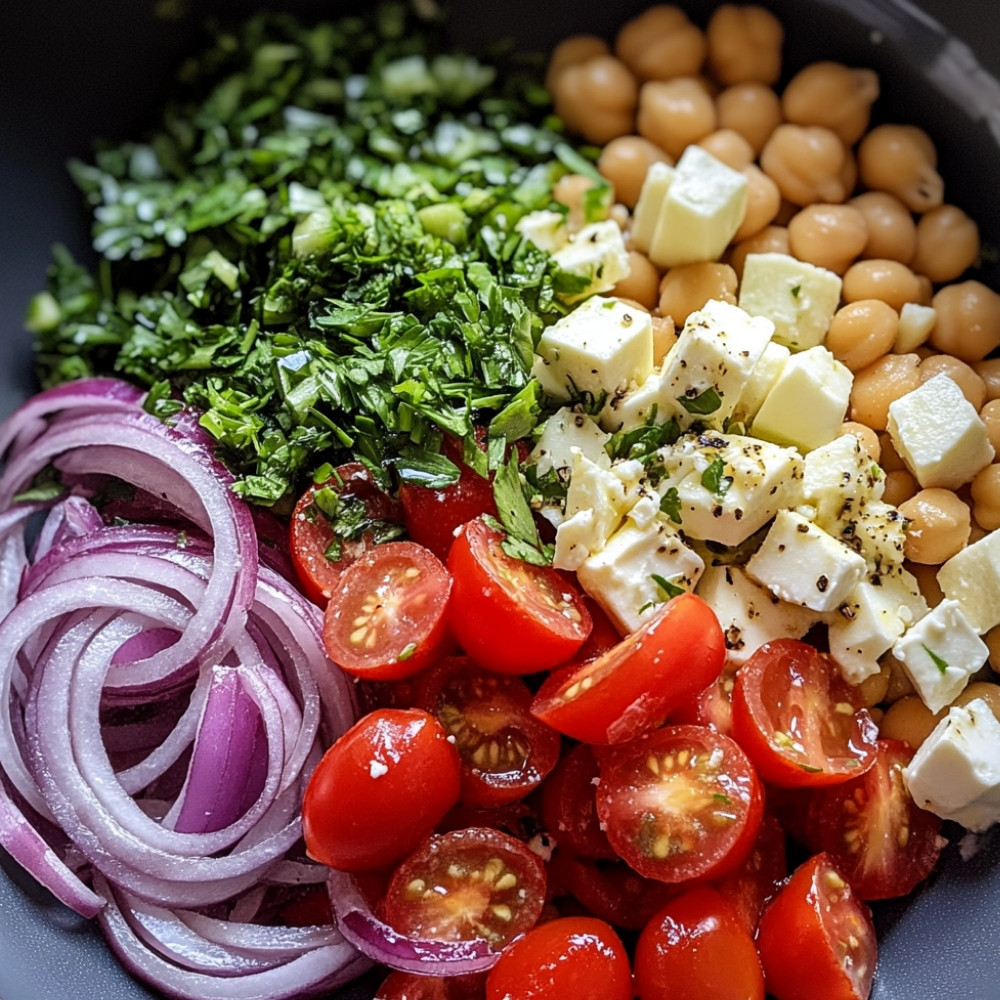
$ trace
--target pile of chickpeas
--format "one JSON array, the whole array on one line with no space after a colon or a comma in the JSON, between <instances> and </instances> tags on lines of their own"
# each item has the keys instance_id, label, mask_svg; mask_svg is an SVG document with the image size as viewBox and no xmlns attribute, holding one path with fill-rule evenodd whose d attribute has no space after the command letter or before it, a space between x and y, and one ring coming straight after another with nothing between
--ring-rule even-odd
<instances>
[{"instance_id":1,"label":"pile of chickpeas","mask_svg":"<svg viewBox=\"0 0 1000 1000\"><path fill-rule=\"evenodd\" d=\"M735 303L743 264L748 253L780 252L842 275L842 303L832 322L824 344L855 375L845 433L855 434L886 473L884 500L898 507L907 520L906 561L931 607L943 598L935 576L940 565L965 546L1000 527L1000 461L988 466L959 489L921 488L893 448L886 430L889 404L941 372L951 377L978 411L1000 459L1000 357L990 357L1000 346L1000 295L967 274L981 259L978 226L962 209L946 202L933 141L925 131L910 124L869 124L880 86L876 72L827 60L808 65L777 90L782 71L783 26L764 7L724 4L715 10L703 31L676 5L655 5L623 26L611 46L602 38L582 34L565 39L552 53L546 78L558 116L584 139L602 147L597 167L616 193L612 214L628 237L630 217L651 164L673 163L694 143L747 177L749 200L745 218L722 260L660 269L634 247L629 250L631 273L613 292L652 314L659 361L688 317L712 298ZM946 710L934 716L917 695L899 664L887 653L880 672L861 686L884 735L920 745ZM933 307L936 316L925 342L902 353L896 349L901 310L908 303ZM593 180L570 174L558 183L554 197L568 206L570 227L583 225L582 196ZM984 696L1000 719L1000 686L988 670L974 679L955 703ZM1000 674L1000 629L987 633L991 670Z\"/></svg>"}]
</instances>

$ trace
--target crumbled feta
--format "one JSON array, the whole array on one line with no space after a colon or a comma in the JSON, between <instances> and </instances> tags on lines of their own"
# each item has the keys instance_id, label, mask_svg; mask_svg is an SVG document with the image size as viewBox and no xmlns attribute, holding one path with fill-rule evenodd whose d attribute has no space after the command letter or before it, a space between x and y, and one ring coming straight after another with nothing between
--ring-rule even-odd
<instances>
[{"instance_id":1,"label":"crumbled feta","mask_svg":"<svg viewBox=\"0 0 1000 1000\"><path fill-rule=\"evenodd\" d=\"M592 462L606 468L610 468L611 460L605 449L609 437L590 416L563 406L545 422L540 436L529 457L529 462L535 465L538 476L543 476L552 470L562 472L571 469L574 448Z\"/></svg>"},{"instance_id":2,"label":"crumbled feta","mask_svg":"<svg viewBox=\"0 0 1000 1000\"><path fill-rule=\"evenodd\" d=\"M673 182L676 172L675 167L658 161L649 167L633 213L631 236L632 245L639 251L648 254L659 219L661 206Z\"/></svg>"},{"instance_id":3,"label":"crumbled feta","mask_svg":"<svg viewBox=\"0 0 1000 1000\"><path fill-rule=\"evenodd\" d=\"M559 212L548 210L539 210L527 214L519 220L515 227L517 231L541 250L551 253L566 245L569 238L564 215Z\"/></svg>"},{"instance_id":4,"label":"crumbled feta","mask_svg":"<svg viewBox=\"0 0 1000 1000\"><path fill-rule=\"evenodd\" d=\"M570 295L559 296L567 303L577 302L592 295L610 291L630 273L629 259L621 230L615 221L609 219L587 225L577 233L570 236L569 241L550 255L561 269L586 279L588 283L585 288Z\"/></svg>"},{"instance_id":5,"label":"crumbled feta","mask_svg":"<svg viewBox=\"0 0 1000 1000\"><path fill-rule=\"evenodd\" d=\"M964 548L942 565L937 574L937 580L945 596L958 602L967 620L979 634L983 634L1000 623L1000 531L994 531Z\"/></svg>"},{"instance_id":6,"label":"crumbled feta","mask_svg":"<svg viewBox=\"0 0 1000 1000\"><path fill-rule=\"evenodd\" d=\"M912 303L905 303L901 309L896 336L893 347L893 353L900 354L913 353L927 341L936 323L937 314L933 307Z\"/></svg>"}]
</instances>

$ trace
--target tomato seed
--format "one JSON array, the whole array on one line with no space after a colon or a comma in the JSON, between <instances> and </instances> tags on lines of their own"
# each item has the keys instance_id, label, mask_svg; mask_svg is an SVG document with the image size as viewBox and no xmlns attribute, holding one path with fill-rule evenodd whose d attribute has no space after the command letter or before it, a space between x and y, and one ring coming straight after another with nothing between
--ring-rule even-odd
<instances>
[{"instance_id":1,"label":"tomato seed","mask_svg":"<svg viewBox=\"0 0 1000 1000\"><path fill-rule=\"evenodd\" d=\"M495 888L499 890L503 891L515 888L517 884L517 877L511 872L506 872L495 884Z\"/></svg>"},{"instance_id":2,"label":"tomato seed","mask_svg":"<svg viewBox=\"0 0 1000 1000\"><path fill-rule=\"evenodd\" d=\"M511 922L513 915L509 906L502 904L498 904L491 907L491 912L499 919L505 922Z\"/></svg>"}]
</instances>

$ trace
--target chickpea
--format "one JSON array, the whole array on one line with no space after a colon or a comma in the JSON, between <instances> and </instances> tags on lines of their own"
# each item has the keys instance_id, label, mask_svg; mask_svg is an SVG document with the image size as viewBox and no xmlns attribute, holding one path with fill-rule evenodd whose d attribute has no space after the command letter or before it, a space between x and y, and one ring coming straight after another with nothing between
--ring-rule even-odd
<instances>
[{"instance_id":1,"label":"chickpea","mask_svg":"<svg viewBox=\"0 0 1000 1000\"><path fill-rule=\"evenodd\" d=\"M986 389L985 382L971 366L953 356L942 354L934 354L923 359L920 364L918 372L922 384L939 374L947 374L961 389L966 398L976 410L981 409L986 399Z\"/></svg>"},{"instance_id":2,"label":"chickpea","mask_svg":"<svg viewBox=\"0 0 1000 1000\"><path fill-rule=\"evenodd\" d=\"M991 629L982 637L989 650L989 664L994 673L1000 674L1000 624Z\"/></svg>"},{"instance_id":3,"label":"chickpea","mask_svg":"<svg viewBox=\"0 0 1000 1000\"><path fill-rule=\"evenodd\" d=\"M658 300L660 275L658 270L645 255L635 250L630 250L628 254L630 271L627 277L618 282L612 293L616 296L632 299L641 304L646 312L655 308Z\"/></svg>"},{"instance_id":4,"label":"chickpea","mask_svg":"<svg viewBox=\"0 0 1000 1000\"><path fill-rule=\"evenodd\" d=\"M889 667L890 671L889 685L885 697L885 701L891 704L903 697L915 693L913 685L901 662L896 659L888 653L883 660Z\"/></svg>"},{"instance_id":5,"label":"chickpea","mask_svg":"<svg viewBox=\"0 0 1000 1000\"><path fill-rule=\"evenodd\" d=\"M672 164L671 158L657 145L639 135L629 135L616 137L604 146L597 163L599 172L613 186L616 198L631 209L635 207L649 167L656 162Z\"/></svg>"},{"instance_id":6,"label":"chickpea","mask_svg":"<svg viewBox=\"0 0 1000 1000\"><path fill-rule=\"evenodd\" d=\"M885 698L889 686L891 671L888 663L880 665L878 672L869 676L858 685L858 692L865 707L871 708L880 704Z\"/></svg>"},{"instance_id":7,"label":"chickpea","mask_svg":"<svg viewBox=\"0 0 1000 1000\"><path fill-rule=\"evenodd\" d=\"M602 145L619 136L633 132L635 110L638 98L638 86L635 78L623 62L610 55L597 55L583 62L568 66L556 78L553 94L555 112L569 128L581 134L587 141Z\"/></svg>"},{"instance_id":8,"label":"chickpea","mask_svg":"<svg viewBox=\"0 0 1000 1000\"><path fill-rule=\"evenodd\" d=\"M938 566L934 565L907 562L903 565L916 579L920 592L930 607L936 607L945 598L937 578Z\"/></svg>"},{"instance_id":9,"label":"chickpea","mask_svg":"<svg viewBox=\"0 0 1000 1000\"><path fill-rule=\"evenodd\" d=\"M971 496L973 503L973 515L977 524L988 532L1000 528L1000 464L991 464L982 469L973 479L971 485Z\"/></svg>"},{"instance_id":10,"label":"chickpea","mask_svg":"<svg viewBox=\"0 0 1000 1000\"><path fill-rule=\"evenodd\" d=\"M985 424L990 442L996 453L1000 455L1000 400L993 399L988 401L981 407L979 412L980 418Z\"/></svg>"},{"instance_id":11,"label":"chickpea","mask_svg":"<svg viewBox=\"0 0 1000 1000\"><path fill-rule=\"evenodd\" d=\"M817 202L842 203L850 192L842 176L847 152L846 147L835 133L820 126L804 126L783 123L775 129L760 154L760 167L775 181L784 198L797 205L803 206Z\"/></svg>"},{"instance_id":12,"label":"chickpea","mask_svg":"<svg viewBox=\"0 0 1000 1000\"><path fill-rule=\"evenodd\" d=\"M928 488L920 491L911 498L899 505L900 512L909 522L905 542L905 557L915 563L940 565L964 548L968 541L971 524L971 510L953 491L940 488Z\"/></svg>"},{"instance_id":13,"label":"chickpea","mask_svg":"<svg viewBox=\"0 0 1000 1000\"><path fill-rule=\"evenodd\" d=\"M924 214L916 225L916 252L912 262L914 270L926 275L933 283L953 282L977 261L980 250L980 240L977 224L957 206L945 204Z\"/></svg>"},{"instance_id":14,"label":"chickpea","mask_svg":"<svg viewBox=\"0 0 1000 1000\"><path fill-rule=\"evenodd\" d=\"M691 22L683 10L676 6L661 4L649 8L640 15L627 22L620 30L615 41L615 52L640 80L665 80L680 76L691 76L699 72L705 59L707 43L703 32Z\"/></svg>"},{"instance_id":15,"label":"chickpea","mask_svg":"<svg viewBox=\"0 0 1000 1000\"><path fill-rule=\"evenodd\" d=\"M894 194L912 211L920 213L936 208L943 203L944 184L936 169L937 155L933 143L924 131L914 126L887 124L872 129L862 140L858 149L860 178L865 187Z\"/></svg>"},{"instance_id":16,"label":"chickpea","mask_svg":"<svg viewBox=\"0 0 1000 1000\"><path fill-rule=\"evenodd\" d=\"M892 307L898 314L906 303L916 301L920 291L917 276L906 265L896 261L884 259L872 259L857 262L847 269L843 277L842 297L845 302L854 302L864 299L879 299Z\"/></svg>"},{"instance_id":17,"label":"chickpea","mask_svg":"<svg viewBox=\"0 0 1000 1000\"><path fill-rule=\"evenodd\" d=\"M712 262L700 262L673 267L667 271L660 283L659 311L661 315L670 316L678 328L682 327L691 313L701 309L710 299L718 299L732 304L736 303L737 276L733 268L727 264Z\"/></svg>"},{"instance_id":18,"label":"chickpea","mask_svg":"<svg viewBox=\"0 0 1000 1000\"><path fill-rule=\"evenodd\" d=\"M718 127L736 130L747 139L757 156L782 120L779 98L772 88L758 83L743 83L729 87L716 96Z\"/></svg>"},{"instance_id":19,"label":"chickpea","mask_svg":"<svg viewBox=\"0 0 1000 1000\"><path fill-rule=\"evenodd\" d=\"M886 431L882 431L879 435L881 450L881 457L880 464L884 471L889 472L897 471L906 469L905 463L896 451L894 444L890 435Z\"/></svg>"},{"instance_id":20,"label":"chickpea","mask_svg":"<svg viewBox=\"0 0 1000 1000\"><path fill-rule=\"evenodd\" d=\"M983 378L986 389L988 401L1000 399L1000 358L978 361L973 364L974 370Z\"/></svg>"},{"instance_id":21,"label":"chickpea","mask_svg":"<svg viewBox=\"0 0 1000 1000\"><path fill-rule=\"evenodd\" d=\"M867 259L880 258L895 260L905 264L910 263L916 250L916 226L909 210L898 198L885 192L868 191L853 198L847 203L864 214L868 227L868 241L860 256Z\"/></svg>"},{"instance_id":22,"label":"chickpea","mask_svg":"<svg viewBox=\"0 0 1000 1000\"><path fill-rule=\"evenodd\" d=\"M867 367L889 352L896 338L899 316L892 307L876 299L867 299L850 303L840 308L832 319L826 337L825 344L835 357L855 373Z\"/></svg>"},{"instance_id":23,"label":"chickpea","mask_svg":"<svg viewBox=\"0 0 1000 1000\"><path fill-rule=\"evenodd\" d=\"M578 34L565 39L555 46L551 54L545 76L545 86L550 93L554 92L557 78L566 67L588 61L595 56L604 55L609 52L609 47L604 39L594 35Z\"/></svg>"},{"instance_id":24,"label":"chickpea","mask_svg":"<svg viewBox=\"0 0 1000 1000\"><path fill-rule=\"evenodd\" d=\"M688 145L695 143L715 130L716 120L714 103L697 79L687 77L666 81L651 81L644 84L640 90L637 129L639 133L660 147L673 159L678 159Z\"/></svg>"},{"instance_id":25,"label":"chickpea","mask_svg":"<svg viewBox=\"0 0 1000 1000\"><path fill-rule=\"evenodd\" d=\"M748 141L737 131L730 129L718 129L700 140L696 143L719 160L736 171L742 171L752 164L755 158L754 150Z\"/></svg>"},{"instance_id":26,"label":"chickpea","mask_svg":"<svg viewBox=\"0 0 1000 1000\"><path fill-rule=\"evenodd\" d=\"M559 178L553 189L553 200L567 207L569 211L566 220L567 230L572 233L578 232L586 223L584 204L585 192L596 186L596 182L592 178L579 174L566 174Z\"/></svg>"},{"instance_id":27,"label":"chickpea","mask_svg":"<svg viewBox=\"0 0 1000 1000\"><path fill-rule=\"evenodd\" d=\"M916 354L890 355L883 357L855 374L850 400L850 419L864 424L878 431L886 430L889 404L919 386L918 366L920 359Z\"/></svg>"},{"instance_id":28,"label":"chickpea","mask_svg":"<svg viewBox=\"0 0 1000 1000\"><path fill-rule=\"evenodd\" d=\"M930 336L930 343L938 349L970 363L981 361L1000 345L1000 295L978 281L971 280L945 286L934 295L933 304L937 314L937 320Z\"/></svg>"},{"instance_id":29,"label":"chickpea","mask_svg":"<svg viewBox=\"0 0 1000 1000\"><path fill-rule=\"evenodd\" d=\"M672 318L668 316L653 315L652 319L654 364L658 367L670 349L677 341L679 332Z\"/></svg>"},{"instance_id":30,"label":"chickpea","mask_svg":"<svg viewBox=\"0 0 1000 1000\"><path fill-rule=\"evenodd\" d=\"M726 86L746 82L758 82L771 85L777 83L781 70L781 51L784 39L783 25L771 12L760 6L723 4L714 11L707 25L708 59L709 68L718 81Z\"/></svg>"},{"instance_id":31,"label":"chickpea","mask_svg":"<svg viewBox=\"0 0 1000 1000\"><path fill-rule=\"evenodd\" d=\"M990 681L973 681L953 700L952 705L964 706L977 699L981 699L986 702L994 716L1000 721L1000 685ZM940 714L941 718L947 713L945 709Z\"/></svg>"},{"instance_id":32,"label":"chickpea","mask_svg":"<svg viewBox=\"0 0 1000 1000\"><path fill-rule=\"evenodd\" d=\"M901 698L890 706L881 721L879 734L881 738L903 740L916 750L923 743L937 725L938 719L917 694L910 694Z\"/></svg>"},{"instance_id":33,"label":"chickpea","mask_svg":"<svg viewBox=\"0 0 1000 1000\"><path fill-rule=\"evenodd\" d=\"M780 226L770 225L751 237L743 240L731 247L729 254L729 262L739 277L741 277L746 256L752 253L779 253L790 254L787 229Z\"/></svg>"},{"instance_id":34,"label":"chickpea","mask_svg":"<svg viewBox=\"0 0 1000 1000\"><path fill-rule=\"evenodd\" d=\"M879 95L879 79L874 71L867 69L853 69L837 62L823 61L808 65L790 80L782 94L782 109L786 121L801 125L821 125L837 133L846 146L853 146L865 132L869 124L872 106Z\"/></svg>"},{"instance_id":35,"label":"chickpea","mask_svg":"<svg viewBox=\"0 0 1000 1000\"><path fill-rule=\"evenodd\" d=\"M933 285L930 279L924 274L918 274L918 280L920 284L919 298L916 300L917 304L930 306L932 302L934 291Z\"/></svg>"},{"instance_id":36,"label":"chickpea","mask_svg":"<svg viewBox=\"0 0 1000 1000\"><path fill-rule=\"evenodd\" d=\"M743 220L733 237L733 242L739 242L759 233L774 220L781 205L780 193L776 184L755 164L751 164L742 171L748 182L747 193L747 205Z\"/></svg>"},{"instance_id":37,"label":"chickpea","mask_svg":"<svg viewBox=\"0 0 1000 1000\"><path fill-rule=\"evenodd\" d=\"M869 459L876 464L880 461L881 453L881 442L879 436L874 430L859 423L846 420L841 426L838 437L850 434L856 436Z\"/></svg>"},{"instance_id":38,"label":"chickpea","mask_svg":"<svg viewBox=\"0 0 1000 1000\"><path fill-rule=\"evenodd\" d=\"M920 487L915 478L908 470L900 469L886 473L884 484L883 501L897 507L905 501L911 498L918 492Z\"/></svg>"},{"instance_id":39,"label":"chickpea","mask_svg":"<svg viewBox=\"0 0 1000 1000\"><path fill-rule=\"evenodd\" d=\"M832 205L817 203L803 208L788 223L789 243L792 254L800 260L843 274L858 256L865 245L868 237L866 220L860 211L847 205Z\"/></svg>"}]
</instances>

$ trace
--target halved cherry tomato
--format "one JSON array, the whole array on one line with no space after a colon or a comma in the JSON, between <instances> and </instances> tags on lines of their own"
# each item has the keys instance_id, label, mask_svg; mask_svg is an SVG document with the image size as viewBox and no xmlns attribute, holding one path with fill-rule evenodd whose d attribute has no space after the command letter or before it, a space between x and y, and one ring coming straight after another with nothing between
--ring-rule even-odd
<instances>
[{"instance_id":1,"label":"halved cherry tomato","mask_svg":"<svg viewBox=\"0 0 1000 1000\"><path fill-rule=\"evenodd\" d=\"M302 805L303 832L308 853L316 860L340 870L357 871L379 868L405 857L427 836L458 799L460 783L459 759L443 728L432 715L417 709L384 709L366 715L328 749L314 771L307 786Z\"/></svg>"},{"instance_id":2,"label":"halved cherry tomato","mask_svg":"<svg viewBox=\"0 0 1000 1000\"><path fill-rule=\"evenodd\" d=\"M545 874L539 859L522 842L489 828L470 828L430 837L395 870L382 903L384 920L400 933L428 939L449 941L485 938L496 951L537 923L545 901Z\"/></svg>"},{"instance_id":3,"label":"halved cherry tomato","mask_svg":"<svg viewBox=\"0 0 1000 1000\"><path fill-rule=\"evenodd\" d=\"M746 755L734 741L703 726L667 726L626 744L611 748L599 757L601 779L597 791L597 810L611 843L620 856L640 874L666 882L716 878L744 863L758 835L763 813L763 797L760 782Z\"/></svg>"},{"instance_id":4,"label":"halved cherry tomato","mask_svg":"<svg viewBox=\"0 0 1000 1000\"><path fill-rule=\"evenodd\" d=\"M279 925L291 927L302 927L319 926L332 924L333 918L330 899L325 885L314 885L309 887L281 907L275 921Z\"/></svg>"},{"instance_id":5,"label":"halved cherry tomato","mask_svg":"<svg viewBox=\"0 0 1000 1000\"><path fill-rule=\"evenodd\" d=\"M732 735L732 695L735 684L735 669L727 663L720 675L704 689L671 712L668 722L680 724L704 725L726 735Z\"/></svg>"},{"instance_id":6,"label":"halved cherry tomato","mask_svg":"<svg viewBox=\"0 0 1000 1000\"><path fill-rule=\"evenodd\" d=\"M304 592L315 604L325 605L345 569L379 540L388 540L402 533L403 509L400 503L379 487L366 467L360 463L348 463L337 468L330 480L310 486L297 501L290 523L290 547L292 561ZM355 525L348 538L335 536L330 518L323 511L335 507Z\"/></svg>"},{"instance_id":7,"label":"halved cherry tomato","mask_svg":"<svg viewBox=\"0 0 1000 1000\"><path fill-rule=\"evenodd\" d=\"M654 916L639 937L635 954L635 977L639 1000L764 1000L764 977L752 937L729 903L717 890L707 886L697 886L679 895Z\"/></svg>"},{"instance_id":8,"label":"halved cherry tomato","mask_svg":"<svg viewBox=\"0 0 1000 1000\"><path fill-rule=\"evenodd\" d=\"M594 744L622 743L660 724L673 709L718 678L726 656L723 634L715 613L701 598L687 592L666 602L646 623L608 652L589 663L571 665L553 673L544 683L532 705L532 711L550 726L578 740Z\"/></svg>"},{"instance_id":9,"label":"halved cherry tomato","mask_svg":"<svg viewBox=\"0 0 1000 1000\"><path fill-rule=\"evenodd\" d=\"M497 830L523 842L527 843L539 834L542 828L535 810L523 798L500 806L479 808L467 806L460 802L443 819L436 829L438 834L473 827L486 827Z\"/></svg>"},{"instance_id":10,"label":"halved cherry tomato","mask_svg":"<svg viewBox=\"0 0 1000 1000\"><path fill-rule=\"evenodd\" d=\"M484 1000L486 973L461 976L427 976L404 972L396 971L389 974L377 990L373 1000Z\"/></svg>"},{"instance_id":11,"label":"halved cherry tomato","mask_svg":"<svg viewBox=\"0 0 1000 1000\"><path fill-rule=\"evenodd\" d=\"M768 992L778 1000L865 1000L869 995L875 969L877 946L871 914L828 855L819 853L799 867L766 907L759 924L757 941Z\"/></svg>"},{"instance_id":12,"label":"halved cherry tomato","mask_svg":"<svg viewBox=\"0 0 1000 1000\"><path fill-rule=\"evenodd\" d=\"M856 690L845 684L833 660L802 640L779 640L763 644L738 670L733 695L733 735L751 758L763 779L781 787L819 786L839 783L862 773L874 763L877 728L866 709L861 708Z\"/></svg>"},{"instance_id":13,"label":"halved cherry tomato","mask_svg":"<svg viewBox=\"0 0 1000 1000\"><path fill-rule=\"evenodd\" d=\"M436 716L453 739L462 764L461 800L465 805L477 807L497 806L518 799L536 788L557 762L561 746L560 735L530 714L531 691L520 677L494 674L479 667L466 657L449 657L428 672L418 695L420 705Z\"/></svg>"},{"instance_id":14,"label":"halved cherry tomato","mask_svg":"<svg viewBox=\"0 0 1000 1000\"><path fill-rule=\"evenodd\" d=\"M905 895L930 874L945 844L940 835L942 823L938 817L917 807L907 790L902 772L915 753L908 744L893 740L878 740L875 765L859 777L839 785L810 792L804 819L805 842L812 851L829 853L858 896L868 901Z\"/></svg>"},{"instance_id":15,"label":"halved cherry tomato","mask_svg":"<svg viewBox=\"0 0 1000 1000\"><path fill-rule=\"evenodd\" d=\"M412 542L391 542L376 547L361 556L343 573L326 609L324 623L324 643L329 657L348 673L373 680L395 680L417 673L448 650L451 644L445 613L451 589L451 580L443 564L428 550Z\"/></svg>"},{"instance_id":16,"label":"halved cherry tomato","mask_svg":"<svg viewBox=\"0 0 1000 1000\"><path fill-rule=\"evenodd\" d=\"M540 924L507 948L487 975L486 994L488 1000L633 1000L632 983L628 956L621 941L611 926L601 920L590 917L562 917Z\"/></svg>"},{"instance_id":17,"label":"halved cherry tomato","mask_svg":"<svg viewBox=\"0 0 1000 1000\"><path fill-rule=\"evenodd\" d=\"M596 601L584 594L583 599L590 615L592 623L591 631L586 640L574 656L574 660L581 663L598 657L612 649L621 642L622 636L607 614Z\"/></svg>"},{"instance_id":18,"label":"halved cherry tomato","mask_svg":"<svg viewBox=\"0 0 1000 1000\"><path fill-rule=\"evenodd\" d=\"M539 790L539 808L542 824L563 853L568 852L588 858L600 858L614 860L618 857L601 828L597 813L595 792L599 774L597 762L590 747L580 743L564 755Z\"/></svg>"},{"instance_id":19,"label":"halved cherry tomato","mask_svg":"<svg viewBox=\"0 0 1000 1000\"><path fill-rule=\"evenodd\" d=\"M553 667L573 656L588 636L592 627L589 613L577 588L554 569L530 564L509 556L501 546L503 536L481 520L473 520L462 527L449 553L448 566L454 580L450 614L451 627L462 648L481 665L501 673L530 673Z\"/></svg>"}]
</instances>

